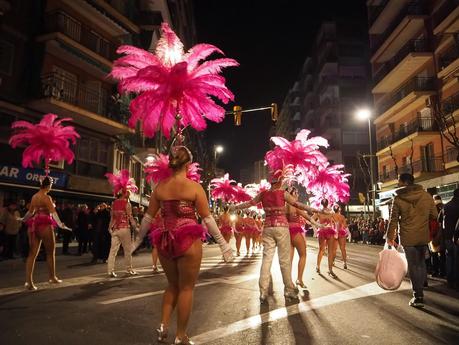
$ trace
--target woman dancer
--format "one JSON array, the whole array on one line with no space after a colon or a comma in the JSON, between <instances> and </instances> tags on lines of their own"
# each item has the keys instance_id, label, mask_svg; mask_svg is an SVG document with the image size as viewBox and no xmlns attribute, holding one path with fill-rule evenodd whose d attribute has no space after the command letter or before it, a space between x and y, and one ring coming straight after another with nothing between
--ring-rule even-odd
<instances>
[{"instance_id":1,"label":"woman dancer","mask_svg":"<svg viewBox=\"0 0 459 345\"><path fill-rule=\"evenodd\" d=\"M245 220L244 237L245 235L246 245L247 254L248 256L251 246L251 242L252 244L252 254L254 253L255 239L258 232L258 229L256 221L254 217L249 214L247 214Z\"/></svg>"},{"instance_id":2,"label":"woman dancer","mask_svg":"<svg viewBox=\"0 0 459 345\"><path fill-rule=\"evenodd\" d=\"M344 264L344 269L347 269L347 265L346 242L347 238L350 234L348 228L346 219L341 213L341 207L338 205L334 205L333 208L334 213L333 218L335 225L338 232L338 240L334 241L335 245L334 252L334 258L336 258L337 249L339 244L342 257Z\"/></svg>"},{"instance_id":3,"label":"woman dancer","mask_svg":"<svg viewBox=\"0 0 459 345\"><path fill-rule=\"evenodd\" d=\"M138 227L132 215L131 205L129 202L129 192L126 187L117 193L117 199L112 203L111 212L111 218L109 227L109 231L111 234L111 246L109 256L107 262L108 263L107 268L109 277L116 278L117 276L114 270L116 256L120 246L122 245L124 254L126 273L130 275L137 275L137 272L132 267L132 254L131 249L132 249L130 224L134 227Z\"/></svg>"},{"instance_id":4,"label":"woman dancer","mask_svg":"<svg viewBox=\"0 0 459 345\"><path fill-rule=\"evenodd\" d=\"M326 245L328 249L328 274L332 277L336 279L337 277L333 271L334 253L334 247L335 237L337 237L337 232L334 227L333 216L330 212L327 199L322 199L321 204L323 208L322 211L327 214L318 214L314 217L320 221L318 222L324 225L317 230L317 235L319 242L319 251L317 257L317 261L316 272L320 274L320 266L322 258L324 254L325 249Z\"/></svg>"},{"instance_id":5,"label":"woman dancer","mask_svg":"<svg viewBox=\"0 0 459 345\"><path fill-rule=\"evenodd\" d=\"M156 230L152 234L153 243L158 249L160 262L164 270L169 284L163 296L161 323L157 330L159 342L167 341L168 329L172 312L177 306L177 325L176 336L174 344L193 344L187 336L186 331L191 312L194 286L199 272L202 256L202 241L205 237L206 229L196 221L196 211L201 217L209 232L219 244L225 260L229 262L232 258L231 248L221 234L214 219L210 213L206 193L200 184L191 180L186 177L187 167L192 161L191 151L184 146L178 146L173 148L169 158L169 165L173 170L173 175L158 183L151 196L148 210L143 219L141 228L147 228L151 226L152 218L160 207L165 228Z\"/></svg>"},{"instance_id":6,"label":"woman dancer","mask_svg":"<svg viewBox=\"0 0 459 345\"><path fill-rule=\"evenodd\" d=\"M229 210L228 206L224 205L223 210L224 212L220 215L219 220L219 224L220 230L225 240L225 241L229 243L233 232L233 228L230 213L229 215Z\"/></svg>"},{"instance_id":7,"label":"woman dancer","mask_svg":"<svg viewBox=\"0 0 459 345\"><path fill-rule=\"evenodd\" d=\"M238 211L236 216L237 218L235 222L234 235L236 242L236 246L237 256L240 256L240 249L242 241L245 231L245 220L243 217L243 213L242 211Z\"/></svg>"},{"instance_id":8,"label":"woman dancer","mask_svg":"<svg viewBox=\"0 0 459 345\"><path fill-rule=\"evenodd\" d=\"M150 236L149 237L152 248L151 256L152 258L152 265L153 273L158 273L159 271L157 266L158 258L158 252L157 248L154 244L153 242L152 235L156 229L162 229L164 226L160 210L159 210L156 215L151 226Z\"/></svg>"},{"instance_id":9,"label":"woman dancer","mask_svg":"<svg viewBox=\"0 0 459 345\"><path fill-rule=\"evenodd\" d=\"M29 254L26 261L26 277L25 288L29 290L38 290L33 281L33 274L35 262L40 249L42 241L46 252L46 258L48 269L49 283L61 283L62 281L56 276L55 263L55 236L54 231L56 226L66 230L71 230L60 221L51 198L48 194L52 187L53 179L47 175L41 182L40 189L32 198L29 210L22 220L28 225L29 241Z\"/></svg>"}]
</instances>

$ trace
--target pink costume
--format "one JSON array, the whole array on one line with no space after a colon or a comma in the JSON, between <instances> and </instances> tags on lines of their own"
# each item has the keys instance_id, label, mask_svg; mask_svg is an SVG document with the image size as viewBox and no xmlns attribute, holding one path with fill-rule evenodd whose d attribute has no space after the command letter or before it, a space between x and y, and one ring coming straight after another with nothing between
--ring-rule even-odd
<instances>
[{"instance_id":1,"label":"pink costume","mask_svg":"<svg viewBox=\"0 0 459 345\"><path fill-rule=\"evenodd\" d=\"M222 235L228 234L232 234L233 233L233 229L230 222L229 222L225 220L221 220L220 229L220 233L221 231Z\"/></svg>"},{"instance_id":2,"label":"pink costume","mask_svg":"<svg viewBox=\"0 0 459 345\"><path fill-rule=\"evenodd\" d=\"M273 227L284 227L288 228L289 226L285 211L285 207L284 190L275 190L273 191L267 191L263 192L261 196L261 200L263 207L265 211L265 217L264 228Z\"/></svg>"},{"instance_id":3,"label":"pink costume","mask_svg":"<svg viewBox=\"0 0 459 345\"><path fill-rule=\"evenodd\" d=\"M52 217L47 207L39 207L31 218L26 221L28 228L29 233L33 234L40 230L45 228L46 226L50 226L54 228L58 226L56 222Z\"/></svg>"},{"instance_id":4,"label":"pink costume","mask_svg":"<svg viewBox=\"0 0 459 345\"><path fill-rule=\"evenodd\" d=\"M164 227L159 229L153 230L151 236L154 246L156 246L160 254L170 259L174 259L183 255L197 239L205 240L207 231L203 226L197 223L194 203L189 201L173 200L161 201L161 213L163 220Z\"/></svg>"},{"instance_id":5,"label":"pink costume","mask_svg":"<svg viewBox=\"0 0 459 345\"><path fill-rule=\"evenodd\" d=\"M349 229L346 227L340 227L338 233L338 238L348 237L350 234Z\"/></svg>"},{"instance_id":6,"label":"pink costume","mask_svg":"<svg viewBox=\"0 0 459 345\"><path fill-rule=\"evenodd\" d=\"M153 237L154 232L157 231L161 231L164 227L164 225L162 217L160 212L158 212L158 213L151 224L149 235L150 244L153 246L154 246Z\"/></svg>"},{"instance_id":7,"label":"pink costume","mask_svg":"<svg viewBox=\"0 0 459 345\"><path fill-rule=\"evenodd\" d=\"M298 234L304 233L304 230L301 223L301 216L296 213L288 213L287 216L289 223L289 228L291 241L293 241L294 237Z\"/></svg>"},{"instance_id":8,"label":"pink costume","mask_svg":"<svg viewBox=\"0 0 459 345\"><path fill-rule=\"evenodd\" d=\"M334 228L331 220L329 219L324 219L319 221L326 226L317 230L317 237L320 239L325 239L327 240L333 237L337 238L337 232L335 228Z\"/></svg>"},{"instance_id":9,"label":"pink costume","mask_svg":"<svg viewBox=\"0 0 459 345\"><path fill-rule=\"evenodd\" d=\"M244 229L243 231L244 235L249 236L253 236L257 234L258 234L258 230L257 225L254 219L250 218L245 218L244 221Z\"/></svg>"},{"instance_id":10,"label":"pink costume","mask_svg":"<svg viewBox=\"0 0 459 345\"><path fill-rule=\"evenodd\" d=\"M128 215L126 210L127 206L127 200L123 199L117 199L113 202L112 207L112 211L114 222L113 226L113 230L128 228L129 228L129 222Z\"/></svg>"}]
</instances>

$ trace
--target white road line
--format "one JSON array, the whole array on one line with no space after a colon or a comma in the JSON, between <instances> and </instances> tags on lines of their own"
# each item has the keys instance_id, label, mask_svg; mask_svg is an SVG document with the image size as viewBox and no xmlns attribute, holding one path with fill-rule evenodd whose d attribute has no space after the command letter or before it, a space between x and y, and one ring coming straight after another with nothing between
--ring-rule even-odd
<instances>
[{"instance_id":1,"label":"white road line","mask_svg":"<svg viewBox=\"0 0 459 345\"><path fill-rule=\"evenodd\" d=\"M214 284L223 283L232 285L239 284L243 282L248 281L255 279L258 279L259 275L257 274L250 275L246 275L242 277L235 276L229 277L216 278L205 280L195 285L195 287L205 286ZM134 295L113 299L102 301L97 304L107 305L111 304L124 302L147 297L152 296L163 294L165 290L158 290L160 291L155 291Z\"/></svg>"},{"instance_id":2,"label":"white road line","mask_svg":"<svg viewBox=\"0 0 459 345\"><path fill-rule=\"evenodd\" d=\"M289 306L273 310L267 313L253 316L221 327L192 337L192 340L197 344L205 344L216 339L223 338L242 331L255 328L265 323L285 318L292 315L304 313L334 304L340 303L361 298L389 293L394 291L383 290L375 283L370 283L358 287L314 299ZM411 286L406 280L397 291L410 290Z\"/></svg>"}]
</instances>

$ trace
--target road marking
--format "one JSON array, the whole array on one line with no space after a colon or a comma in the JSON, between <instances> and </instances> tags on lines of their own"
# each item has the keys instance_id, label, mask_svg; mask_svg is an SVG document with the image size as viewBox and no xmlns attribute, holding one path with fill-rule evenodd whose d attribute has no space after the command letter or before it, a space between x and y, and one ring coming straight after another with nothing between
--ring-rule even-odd
<instances>
[{"instance_id":1,"label":"road marking","mask_svg":"<svg viewBox=\"0 0 459 345\"><path fill-rule=\"evenodd\" d=\"M269 312L247 318L192 337L192 340L197 344L205 344L211 341L229 336L242 331L258 327L265 323L287 318L289 316L308 312L334 304L340 303L361 298L389 293L394 291L387 291L380 288L375 282L354 288L314 299L289 306L276 309ZM410 290L411 286L406 280L397 291Z\"/></svg>"},{"instance_id":2,"label":"road marking","mask_svg":"<svg viewBox=\"0 0 459 345\"><path fill-rule=\"evenodd\" d=\"M237 276L225 277L208 279L196 284L195 287L198 287L222 283L233 285L243 283L241 282L249 281L254 279L258 279L259 275L257 274L250 275L244 275L243 277ZM98 304L107 305L111 304L124 302L147 297L163 294L165 290L161 290L157 291L154 291L135 295L131 295L119 298L107 300L98 303Z\"/></svg>"}]
</instances>

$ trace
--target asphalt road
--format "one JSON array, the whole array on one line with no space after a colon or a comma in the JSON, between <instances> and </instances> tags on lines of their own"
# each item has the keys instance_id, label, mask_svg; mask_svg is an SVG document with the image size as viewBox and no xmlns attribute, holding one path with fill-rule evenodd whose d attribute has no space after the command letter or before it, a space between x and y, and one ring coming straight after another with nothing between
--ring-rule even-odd
<instances>
[{"instance_id":1,"label":"asphalt road","mask_svg":"<svg viewBox=\"0 0 459 345\"><path fill-rule=\"evenodd\" d=\"M421 311L407 306L411 295L409 281L404 282L399 290L392 292L383 291L374 282L374 269L380 248L358 244L348 244L349 270L342 269L342 262L337 259L337 279L315 273L317 242L308 238L308 259L304 280L309 290L300 294L300 302L285 302L279 269L275 260L273 271L275 293L264 306L258 303L258 275L261 259L259 252L237 258L234 263L226 264L221 262L218 250L215 246L206 246L200 276L195 292L193 313L189 326L189 335L198 344L226 345L231 344L408 344L459 344L459 294L447 289L442 280L430 280L425 296L426 307ZM27 345L31 344L138 345L156 344L154 328L159 324L162 292L167 283L163 273L152 274L150 254L144 250L134 258L134 266L139 270L140 276L126 277L122 272L123 257L117 257L117 266L120 270L119 278L107 278L105 264L89 265L90 256L57 256L58 273L65 283L58 285L41 284L47 280L46 266L44 262L37 262L35 278L40 290L26 293L22 287L24 280L24 263L19 259L0 262L0 344ZM170 330L170 343L172 343L175 326L175 317ZM326 272L326 257L322 263L322 271Z\"/></svg>"}]
</instances>

